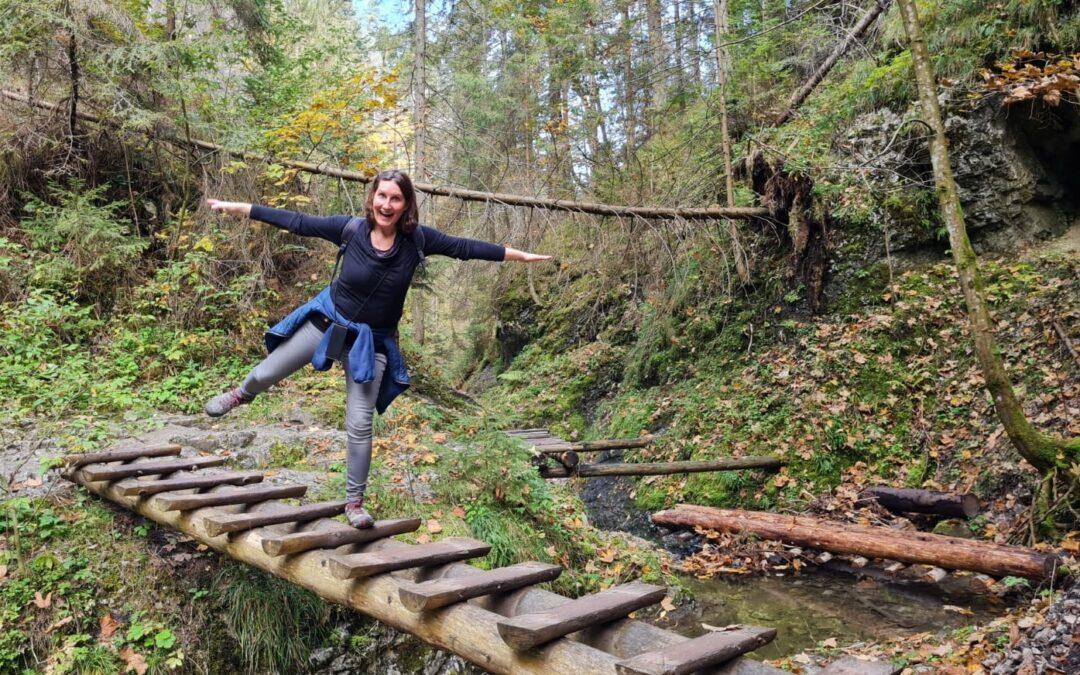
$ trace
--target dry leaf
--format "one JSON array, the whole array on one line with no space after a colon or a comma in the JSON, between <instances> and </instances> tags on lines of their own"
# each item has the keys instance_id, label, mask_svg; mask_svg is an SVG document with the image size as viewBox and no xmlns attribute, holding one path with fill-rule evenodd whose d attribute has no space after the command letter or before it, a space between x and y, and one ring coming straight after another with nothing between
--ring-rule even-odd
<instances>
[{"instance_id":1,"label":"dry leaf","mask_svg":"<svg viewBox=\"0 0 1080 675\"><path fill-rule=\"evenodd\" d=\"M613 548L608 548L600 551L599 558L602 562L606 563L610 563L614 561L615 556L615 552Z\"/></svg>"},{"instance_id":2,"label":"dry leaf","mask_svg":"<svg viewBox=\"0 0 1080 675\"><path fill-rule=\"evenodd\" d=\"M459 506L455 506L450 513L456 517L462 519L466 518L466 513L463 508Z\"/></svg>"},{"instance_id":3,"label":"dry leaf","mask_svg":"<svg viewBox=\"0 0 1080 675\"><path fill-rule=\"evenodd\" d=\"M0 579L4 579L7 575L8 571L8 567L5 565L0 565Z\"/></svg>"},{"instance_id":4,"label":"dry leaf","mask_svg":"<svg viewBox=\"0 0 1080 675\"><path fill-rule=\"evenodd\" d=\"M431 538L427 533L422 533L417 536L417 542L421 544L431 543Z\"/></svg>"},{"instance_id":5,"label":"dry leaf","mask_svg":"<svg viewBox=\"0 0 1080 675\"><path fill-rule=\"evenodd\" d=\"M670 612L675 610L676 606L670 596L665 596L660 603L662 608L666 611Z\"/></svg>"},{"instance_id":6,"label":"dry leaf","mask_svg":"<svg viewBox=\"0 0 1080 675\"><path fill-rule=\"evenodd\" d=\"M545 553L554 558L558 557L557 549L553 546L550 546L545 549Z\"/></svg>"},{"instance_id":7,"label":"dry leaf","mask_svg":"<svg viewBox=\"0 0 1080 675\"><path fill-rule=\"evenodd\" d=\"M111 614L107 614L101 617L99 624L100 628L100 640L104 642L110 639L119 627L120 624Z\"/></svg>"},{"instance_id":8,"label":"dry leaf","mask_svg":"<svg viewBox=\"0 0 1080 675\"><path fill-rule=\"evenodd\" d=\"M73 616L69 615L57 621L52 624L46 629L46 633L50 633L54 630L68 624L74 620Z\"/></svg>"},{"instance_id":9,"label":"dry leaf","mask_svg":"<svg viewBox=\"0 0 1080 675\"><path fill-rule=\"evenodd\" d=\"M40 591L37 591L34 598L32 602L39 608L44 609L51 607L51 601L52 591L47 595L43 597Z\"/></svg>"},{"instance_id":10,"label":"dry leaf","mask_svg":"<svg viewBox=\"0 0 1080 675\"><path fill-rule=\"evenodd\" d=\"M432 534L436 534L441 533L443 529L441 525L437 520L433 519L429 519L426 524L427 530Z\"/></svg>"},{"instance_id":11,"label":"dry leaf","mask_svg":"<svg viewBox=\"0 0 1080 675\"><path fill-rule=\"evenodd\" d=\"M148 669L148 665L142 655L136 652L130 647L126 647L119 652L120 657L127 664L124 672L134 671L138 675L144 675Z\"/></svg>"},{"instance_id":12,"label":"dry leaf","mask_svg":"<svg viewBox=\"0 0 1080 675\"><path fill-rule=\"evenodd\" d=\"M826 648L835 648L839 645L836 638L828 638L822 642L822 646Z\"/></svg>"},{"instance_id":13,"label":"dry leaf","mask_svg":"<svg viewBox=\"0 0 1080 675\"><path fill-rule=\"evenodd\" d=\"M43 485L43 479L39 477L29 477L24 483L24 487L37 487Z\"/></svg>"}]
</instances>

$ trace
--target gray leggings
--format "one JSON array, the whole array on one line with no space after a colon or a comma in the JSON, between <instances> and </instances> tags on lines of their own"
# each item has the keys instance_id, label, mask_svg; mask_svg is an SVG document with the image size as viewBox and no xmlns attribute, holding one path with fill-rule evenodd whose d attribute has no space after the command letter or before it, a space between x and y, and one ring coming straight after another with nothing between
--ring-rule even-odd
<instances>
[{"instance_id":1,"label":"gray leggings","mask_svg":"<svg viewBox=\"0 0 1080 675\"><path fill-rule=\"evenodd\" d=\"M372 423L378 391L386 363L385 355L376 353L375 376L371 382L357 384L348 374L347 363L345 364L346 398L347 466L346 499L350 501L362 499L366 489L370 466L372 446ZM324 333L310 322L306 323L285 342L279 346L249 373L241 385L244 393L253 396L263 392L309 363Z\"/></svg>"}]
</instances>

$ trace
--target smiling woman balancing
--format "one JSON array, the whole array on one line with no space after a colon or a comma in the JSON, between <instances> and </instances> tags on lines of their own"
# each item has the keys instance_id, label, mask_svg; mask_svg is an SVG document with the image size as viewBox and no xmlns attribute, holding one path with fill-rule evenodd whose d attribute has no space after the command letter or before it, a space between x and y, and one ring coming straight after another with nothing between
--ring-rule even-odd
<instances>
[{"instance_id":1,"label":"smiling woman balancing","mask_svg":"<svg viewBox=\"0 0 1080 675\"><path fill-rule=\"evenodd\" d=\"M205 413L216 418L247 402L310 362L318 370L327 370L337 359L345 370L347 451L346 514L349 524L359 528L371 527L374 522L363 506L371 456L373 411L383 412L410 381L396 338L408 288L416 269L426 255L443 255L463 260L474 260L535 262L551 258L486 242L450 236L419 224L415 192L408 174L392 169L376 175L366 199L364 218L345 216L318 217L257 205L208 199L211 210L237 217L250 217L303 236L321 237L339 246L340 275L324 289L269 330L265 336L268 356L249 373L240 385L208 401Z\"/></svg>"}]
</instances>

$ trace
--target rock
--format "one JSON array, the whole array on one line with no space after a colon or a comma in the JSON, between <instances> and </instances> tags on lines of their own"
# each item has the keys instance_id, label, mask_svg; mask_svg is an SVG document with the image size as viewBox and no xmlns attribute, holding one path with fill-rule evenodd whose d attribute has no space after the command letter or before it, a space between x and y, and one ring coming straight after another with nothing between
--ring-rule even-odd
<instances>
[{"instance_id":1,"label":"rock","mask_svg":"<svg viewBox=\"0 0 1080 675\"><path fill-rule=\"evenodd\" d=\"M958 519L947 519L939 522L935 525L932 531L935 534L954 537L971 539L974 535L966 523Z\"/></svg>"},{"instance_id":2,"label":"rock","mask_svg":"<svg viewBox=\"0 0 1080 675\"><path fill-rule=\"evenodd\" d=\"M237 448L243 448L248 446L254 441L257 436L257 433L253 431L238 431L227 434L226 446Z\"/></svg>"}]
</instances>

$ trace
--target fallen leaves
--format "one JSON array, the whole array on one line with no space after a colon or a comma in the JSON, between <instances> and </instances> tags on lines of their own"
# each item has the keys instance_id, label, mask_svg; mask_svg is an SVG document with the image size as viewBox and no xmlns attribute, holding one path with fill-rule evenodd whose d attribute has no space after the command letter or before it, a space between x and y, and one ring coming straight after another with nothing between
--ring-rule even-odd
<instances>
[{"instance_id":1,"label":"fallen leaves","mask_svg":"<svg viewBox=\"0 0 1080 675\"><path fill-rule=\"evenodd\" d=\"M144 657L140 654L134 651L132 647L128 646L123 648L119 653L121 659L125 662L126 666L124 672L129 672L133 671L138 675L145 675L148 669L148 665Z\"/></svg>"}]
</instances>

